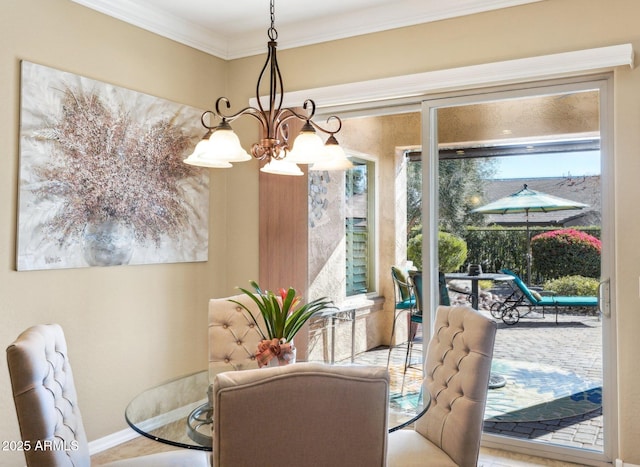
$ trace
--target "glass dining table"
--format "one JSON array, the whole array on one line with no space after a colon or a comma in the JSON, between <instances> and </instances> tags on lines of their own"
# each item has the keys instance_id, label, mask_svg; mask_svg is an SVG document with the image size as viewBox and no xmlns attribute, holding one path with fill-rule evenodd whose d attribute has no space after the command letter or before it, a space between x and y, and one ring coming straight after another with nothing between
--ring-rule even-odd
<instances>
[{"instance_id":1,"label":"glass dining table","mask_svg":"<svg viewBox=\"0 0 640 467\"><path fill-rule=\"evenodd\" d=\"M210 385L208 371L203 370L158 385L143 391L129 403L125 411L125 418L129 426L141 435L159 442L183 448L208 451L212 449L211 427L212 423L212 411L208 395ZM400 405L390 403L389 414L389 433L408 426L425 413L429 404L429 398L419 395L411 398Z\"/></svg>"}]
</instances>

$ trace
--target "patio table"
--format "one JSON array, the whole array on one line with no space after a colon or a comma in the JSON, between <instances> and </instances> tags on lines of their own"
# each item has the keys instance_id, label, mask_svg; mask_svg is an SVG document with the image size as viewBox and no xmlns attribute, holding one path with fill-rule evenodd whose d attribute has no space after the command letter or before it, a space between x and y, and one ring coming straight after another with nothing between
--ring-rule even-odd
<instances>
[{"instance_id":1,"label":"patio table","mask_svg":"<svg viewBox=\"0 0 640 467\"><path fill-rule=\"evenodd\" d=\"M493 273L483 273L472 275L465 273L446 273L444 278L448 281L453 280L466 280L471 281L471 299L472 307L477 310L479 303L479 281L485 280L494 281L509 281L513 280L513 276L507 274Z\"/></svg>"}]
</instances>

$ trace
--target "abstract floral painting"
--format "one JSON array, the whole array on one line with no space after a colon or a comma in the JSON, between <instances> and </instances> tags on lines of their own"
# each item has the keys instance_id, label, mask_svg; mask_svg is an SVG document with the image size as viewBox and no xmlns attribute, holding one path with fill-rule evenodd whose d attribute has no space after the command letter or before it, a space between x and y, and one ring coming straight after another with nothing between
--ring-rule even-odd
<instances>
[{"instance_id":1,"label":"abstract floral painting","mask_svg":"<svg viewBox=\"0 0 640 467\"><path fill-rule=\"evenodd\" d=\"M70 268L95 266L206 261L208 257L209 178L206 169L196 168L182 163L202 135L200 123L201 110L51 68L23 61L21 71L20 173L19 198L17 270Z\"/></svg>"}]
</instances>

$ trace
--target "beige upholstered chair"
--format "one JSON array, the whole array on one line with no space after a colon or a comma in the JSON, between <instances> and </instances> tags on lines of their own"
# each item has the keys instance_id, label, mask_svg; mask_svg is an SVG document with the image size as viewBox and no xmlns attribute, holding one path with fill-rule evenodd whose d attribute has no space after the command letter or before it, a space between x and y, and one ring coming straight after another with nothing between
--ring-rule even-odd
<instances>
[{"instance_id":1,"label":"beige upholstered chair","mask_svg":"<svg viewBox=\"0 0 640 467\"><path fill-rule=\"evenodd\" d=\"M78 404L72 371L68 359L66 342L62 328L56 324L33 326L19 335L15 342L7 348L7 360L22 440L33 448L24 451L28 467L87 467L91 464L86 437ZM145 456L109 464L113 467L137 466L164 467L168 466L201 467L208 466L207 455L202 451L177 450L157 455ZM35 449L38 445L42 447L49 445L51 449Z\"/></svg>"},{"instance_id":2,"label":"beige upholstered chair","mask_svg":"<svg viewBox=\"0 0 640 467\"><path fill-rule=\"evenodd\" d=\"M372 467L385 465L389 387L389 377L386 368L359 366L332 366L319 363L298 363L281 367L222 373L214 376L214 422L213 465L217 467L293 466L300 467L344 467L363 466Z\"/></svg>"},{"instance_id":3,"label":"beige upholstered chair","mask_svg":"<svg viewBox=\"0 0 640 467\"><path fill-rule=\"evenodd\" d=\"M208 334L209 338L209 373L211 381L214 375L221 372L234 370L257 369L258 365L255 355L258 345L262 337L253 320L244 309L229 300L234 300L243 304L250 310L262 329L265 329L264 321L256 304L245 293L233 297L210 299L208 316L209 322Z\"/></svg>"},{"instance_id":4,"label":"beige upholstered chair","mask_svg":"<svg viewBox=\"0 0 640 467\"><path fill-rule=\"evenodd\" d=\"M459 307L440 306L437 311L433 334L428 347L425 365L425 377L422 388L431 395L431 403L426 414L417 421L414 430L400 430L390 434L388 443L388 467L430 466L445 467L450 466L471 467L477 464L496 328L496 323L469 307Z\"/></svg>"}]
</instances>

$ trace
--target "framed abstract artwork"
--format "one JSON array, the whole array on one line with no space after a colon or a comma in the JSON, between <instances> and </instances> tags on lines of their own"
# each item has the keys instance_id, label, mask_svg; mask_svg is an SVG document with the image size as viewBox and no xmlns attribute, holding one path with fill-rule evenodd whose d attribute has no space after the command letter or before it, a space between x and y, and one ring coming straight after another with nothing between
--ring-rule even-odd
<instances>
[{"instance_id":1,"label":"framed abstract artwork","mask_svg":"<svg viewBox=\"0 0 640 467\"><path fill-rule=\"evenodd\" d=\"M20 161L17 251L17 270L28 270L123 265L206 261L208 257L209 176L206 170L186 165L182 161L202 136L200 121L201 110L23 60L21 71Z\"/></svg>"}]
</instances>

